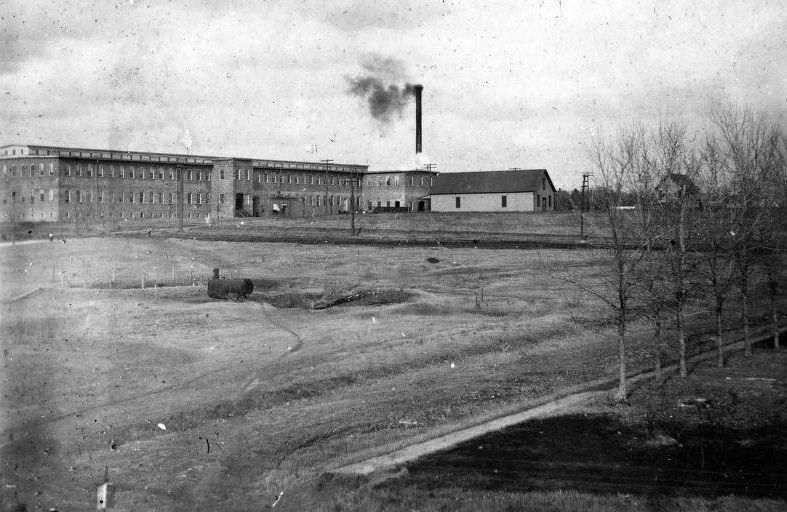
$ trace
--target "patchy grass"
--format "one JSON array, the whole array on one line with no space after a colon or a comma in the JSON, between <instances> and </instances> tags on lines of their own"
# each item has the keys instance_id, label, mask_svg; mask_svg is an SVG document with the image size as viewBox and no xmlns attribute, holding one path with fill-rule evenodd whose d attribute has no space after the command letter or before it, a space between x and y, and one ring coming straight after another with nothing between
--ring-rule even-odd
<instances>
[{"instance_id":1,"label":"patchy grass","mask_svg":"<svg viewBox=\"0 0 787 512\"><path fill-rule=\"evenodd\" d=\"M2 304L3 392L0 400L2 483L16 485L20 499L31 508L83 509L93 504L95 487L107 468L118 489L118 506L128 509L248 509L250 504L270 504L284 491L277 509L302 510L292 498L327 467L463 425L481 415L503 414L545 394L616 372L614 333L603 322L609 313L590 300L566 300L577 293L539 270L542 258L573 265L590 276L599 274L592 252L379 247L210 242L187 240L94 238L0 248L0 272L6 297L41 286L45 291L22 301ZM254 301L211 301L193 279L207 278L215 266L228 276L254 279ZM169 280L173 266L190 284L153 288L102 289L94 287L122 277L132 284L144 273L151 282ZM337 298L360 287L371 292L360 300L318 311L306 308L311 301L332 293ZM648 335L632 338L632 367L650 365ZM600 322L591 329L571 321L572 317Z\"/></svg>"}]
</instances>

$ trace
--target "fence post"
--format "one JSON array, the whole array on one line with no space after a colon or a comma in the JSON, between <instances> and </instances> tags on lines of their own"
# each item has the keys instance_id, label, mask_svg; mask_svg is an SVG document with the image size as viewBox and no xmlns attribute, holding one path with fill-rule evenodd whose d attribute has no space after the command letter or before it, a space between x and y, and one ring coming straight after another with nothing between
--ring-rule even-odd
<instances>
[{"instance_id":1,"label":"fence post","mask_svg":"<svg viewBox=\"0 0 787 512\"><path fill-rule=\"evenodd\" d=\"M145 289L145 274L143 273L141 277L141 288L144 289Z\"/></svg>"},{"instance_id":2,"label":"fence post","mask_svg":"<svg viewBox=\"0 0 787 512\"><path fill-rule=\"evenodd\" d=\"M176 276L175 266L173 263L172 268L172 283L175 284Z\"/></svg>"},{"instance_id":3,"label":"fence post","mask_svg":"<svg viewBox=\"0 0 787 512\"><path fill-rule=\"evenodd\" d=\"M112 271L112 275L111 279L110 288L115 288L116 274L116 268L113 268Z\"/></svg>"}]
</instances>

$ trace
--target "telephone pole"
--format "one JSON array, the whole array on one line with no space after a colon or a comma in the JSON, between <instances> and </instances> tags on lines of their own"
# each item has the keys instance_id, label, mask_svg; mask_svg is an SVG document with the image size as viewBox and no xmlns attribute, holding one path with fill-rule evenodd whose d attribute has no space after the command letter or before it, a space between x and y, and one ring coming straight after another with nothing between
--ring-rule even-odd
<instances>
[{"instance_id":1,"label":"telephone pole","mask_svg":"<svg viewBox=\"0 0 787 512\"><path fill-rule=\"evenodd\" d=\"M584 211L586 207L586 190L589 190L589 178L593 174L586 172L582 174L582 181L580 203L579 207L580 213L580 231L581 239L585 240L584 223Z\"/></svg>"}]
</instances>

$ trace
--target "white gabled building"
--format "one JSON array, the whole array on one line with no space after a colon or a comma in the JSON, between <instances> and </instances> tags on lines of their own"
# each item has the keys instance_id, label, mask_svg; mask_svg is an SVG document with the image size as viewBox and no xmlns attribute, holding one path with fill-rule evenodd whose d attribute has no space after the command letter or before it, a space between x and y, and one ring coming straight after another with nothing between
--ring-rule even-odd
<instances>
[{"instance_id":1,"label":"white gabled building","mask_svg":"<svg viewBox=\"0 0 787 512\"><path fill-rule=\"evenodd\" d=\"M546 169L531 169L529 170L518 170L446 173L439 174L431 191L431 210L438 212L518 212L551 211L555 209L555 188Z\"/></svg>"}]
</instances>

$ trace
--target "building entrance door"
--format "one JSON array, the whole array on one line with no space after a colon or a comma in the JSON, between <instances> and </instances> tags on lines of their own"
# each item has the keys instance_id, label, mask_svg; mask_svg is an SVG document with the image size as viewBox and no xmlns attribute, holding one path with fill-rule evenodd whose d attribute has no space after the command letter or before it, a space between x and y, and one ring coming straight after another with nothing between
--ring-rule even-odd
<instances>
[{"instance_id":1,"label":"building entrance door","mask_svg":"<svg viewBox=\"0 0 787 512\"><path fill-rule=\"evenodd\" d=\"M243 210L244 206L244 194L240 193L235 195L235 208L236 216Z\"/></svg>"},{"instance_id":2,"label":"building entrance door","mask_svg":"<svg viewBox=\"0 0 787 512\"><path fill-rule=\"evenodd\" d=\"M253 196L252 216L256 217L260 217L260 197L258 196Z\"/></svg>"}]
</instances>

